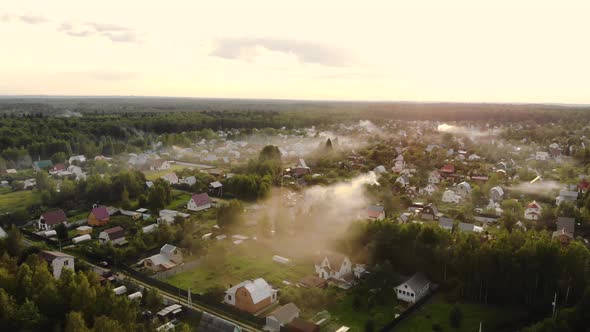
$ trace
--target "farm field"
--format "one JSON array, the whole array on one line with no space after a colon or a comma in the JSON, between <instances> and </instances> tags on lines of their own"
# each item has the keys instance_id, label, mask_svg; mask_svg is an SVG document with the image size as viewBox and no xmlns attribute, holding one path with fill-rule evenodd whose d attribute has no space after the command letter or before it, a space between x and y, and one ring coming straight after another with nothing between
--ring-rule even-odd
<instances>
[{"instance_id":1,"label":"farm field","mask_svg":"<svg viewBox=\"0 0 590 332\"><path fill-rule=\"evenodd\" d=\"M40 195L36 192L29 190L20 190L22 191L10 192L4 192L0 191L0 213L14 212L25 209L30 206L36 204L40 204Z\"/></svg>"}]
</instances>

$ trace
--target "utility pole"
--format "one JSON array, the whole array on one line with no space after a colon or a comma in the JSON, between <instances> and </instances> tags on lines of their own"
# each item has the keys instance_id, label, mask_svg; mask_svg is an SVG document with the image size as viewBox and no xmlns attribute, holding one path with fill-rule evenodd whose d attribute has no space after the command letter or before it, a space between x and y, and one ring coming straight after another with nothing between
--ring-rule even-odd
<instances>
[{"instance_id":1,"label":"utility pole","mask_svg":"<svg viewBox=\"0 0 590 332\"><path fill-rule=\"evenodd\" d=\"M190 306L188 307L192 307L192 301L191 290L192 289L188 288L187 299L187 304Z\"/></svg>"},{"instance_id":2,"label":"utility pole","mask_svg":"<svg viewBox=\"0 0 590 332\"><path fill-rule=\"evenodd\" d=\"M557 298L557 292L555 292L554 301L552 302L553 310L552 317L555 317L556 310Z\"/></svg>"}]
</instances>

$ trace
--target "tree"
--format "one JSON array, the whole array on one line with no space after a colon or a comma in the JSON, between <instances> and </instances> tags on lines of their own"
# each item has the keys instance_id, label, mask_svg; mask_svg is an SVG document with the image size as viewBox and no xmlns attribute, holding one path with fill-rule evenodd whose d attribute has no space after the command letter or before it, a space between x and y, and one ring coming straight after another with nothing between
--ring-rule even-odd
<instances>
[{"instance_id":1,"label":"tree","mask_svg":"<svg viewBox=\"0 0 590 332\"><path fill-rule=\"evenodd\" d=\"M261 151L259 155L259 161L281 161L281 153L278 147L273 145L266 145Z\"/></svg>"},{"instance_id":2,"label":"tree","mask_svg":"<svg viewBox=\"0 0 590 332\"><path fill-rule=\"evenodd\" d=\"M93 327L92 331L95 332L123 332L125 331L121 325L117 321L113 320L108 317L104 316L96 317Z\"/></svg>"},{"instance_id":3,"label":"tree","mask_svg":"<svg viewBox=\"0 0 590 332\"><path fill-rule=\"evenodd\" d=\"M66 240L68 237L68 229L62 222L55 227L56 234L57 232L57 237L61 240Z\"/></svg>"},{"instance_id":4,"label":"tree","mask_svg":"<svg viewBox=\"0 0 590 332\"><path fill-rule=\"evenodd\" d=\"M463 314L460 308L456 303L452 308L449 314L449 317L450 325L455 328L459 328L461 324L463 318Z\"/></svg>"},{"instance_id":5,"label":"tree","mask_svg":"<svg viewBox=\"0 0 590 332\"><path fill-rule=\"evenodd\" d=\"M61 152L61 151L53 154L50 159L53 163L54 164L65 163L65 162L67 159L68 158L65 152Z\"/></svg>"},{"instance_id":6,"label":"tree","mask_svg":"<svg viewBox=\"0 0 590 332\"><path fill-rule=\"evenodd\" d=\"M325 150L329 152L330 152L334 149L333 148L332 142L330 138L328 138L325 144Z\"/></svg>"},{"instance_id":7,"label":"tree","mask_svg":"<svg viewBox=\"0 0 590 332\"><path fill-rule=\"evenodd\" d=\"M23 250L23 239L22 235L16 226L12 225L8 232L7 231L7 236L5 240L6 249L11 256L18 257L20 256Z\"/></svg>"},{"instance_id":8,"label":"tree","mask_svg":"<svg viewBox=\"0 0 590 332\"><path fill-rule=\"evenodd\" d=\"M371 319L369 319L365 324L364 332L373 332L375 328L374 325L375 325L373 320Z\"/></svg>"},{"instance_id":9,"label":"tree","mask_svg":"<svg viewBox=\"0 0 590 332\"><path fill-rule=\"evenodd\" d=\"M87 327L83 317L81 313L76 311L71 311L66 317L65 332L89 332L89 329Z\"/></svg>"},{"instance_id":10,"label":"tree","mask_svg":"<svg viewBox=\"0 0 590 332\"><path fill-rule=\"evenodd\" d=\"M236 225L240 218L243 209L242 205L240 201L234 199L229 201L228 205L222 205L218 211L217 218L218 219L217 224L222 228L230 228Z\"/></svg>"},{"instance_id":11,"label":"tree","mask_svg":"<svg viewBox=\"0 0 590 332\"><path fill-rule=\"evenodd\" d=\"M157 289L147 288L144 289L144 294L142 298L143 303L146 308L151 311L154 312L161 306L163 302L163 298Z\"/></svg>"},{"instance_id":12,"label":"tree","mask_svg":"<svg viewBox=\"0 0 590 332\"><path fill-rule=\"evenodd\" d=\"M127 187L124 186L121 195L121 206L124 208L129 208L130 204L129 195L129 191L128 193Z\"/></svg>"}]
</instances>

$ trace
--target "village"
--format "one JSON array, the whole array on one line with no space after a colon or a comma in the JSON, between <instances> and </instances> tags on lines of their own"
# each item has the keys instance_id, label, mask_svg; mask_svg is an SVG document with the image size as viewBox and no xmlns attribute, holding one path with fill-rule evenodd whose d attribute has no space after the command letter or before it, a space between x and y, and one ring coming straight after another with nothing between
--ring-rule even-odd
<instances>
[{"instance_id":1,"label":"village","mask_svg":"<svg viewBox=\"0 0 590 332\"><path fill-rule=\"evenodd\" d=\"M513 232L543 231L562 248L575 241L588 246L588 224L579 222L588 212L585 198L590 185L585 170L575 164L572 157L583 145L552 143L546 146L499 138L505 128L476 124L461 125L424 121L390 121L378 126L366 120L354 125L335 125L320 131L314 127L287 131L271 136L243 136L239 130L212 132L193 142L165 143L171 137L164 137L148 151L111 156L75 155L31 162L31 168L4 169L1 189L2 213L15 221L26 211L18 226L28 241L45 243L38 256L49 262L54 277L59 279L63 269L75 270L79 261L92 265L116 294L141 303L146 284L156 288L163 283L187 293L186 297L165 300L156 316L162 324L157 331L171 330L184 317L182 307L193 302L211 303L237 321L244 321L267 331L317 331L342 332L375 329L399 323L399 331L411 331L412 322L426 319L414 310L444 303L438 283L429 279L426 266L410 271L390 265L391 272L364 253L347 251L339 242L355 224L393 224L437 228L449 234L464 234L490 244L506 230ZM225 332L250 329L208 313L195 327L197 331L210 331L203 326L218 319ZM86 186L86 204L73 204L75 193L81 182ZM363 299L380 287L389 297L365 304ZM492 314L468 318L471 327ZM386 286L377 286L382 278L387 278ZM26 209L16 211L20 204L27 204Z\"/></svg>"}]
</instances>

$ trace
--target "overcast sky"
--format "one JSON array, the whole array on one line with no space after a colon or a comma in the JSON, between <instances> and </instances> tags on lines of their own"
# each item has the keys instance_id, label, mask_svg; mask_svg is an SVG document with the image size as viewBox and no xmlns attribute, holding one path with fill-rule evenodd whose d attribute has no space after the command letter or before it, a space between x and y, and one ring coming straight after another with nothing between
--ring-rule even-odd
<instances>
[{"instance_id":1,"label":"overcast sky","mask_svg":"<svg viewBox=\"0 0 590 332\"><path fill-rule=\"evenodd\" d=\"M590 103L590 0L522 0L342 1L214 0L210 1L180 0L160 1L0 0L0 94L125 95L250 98L512 102Z\"/></svg>"}]
</instances>

